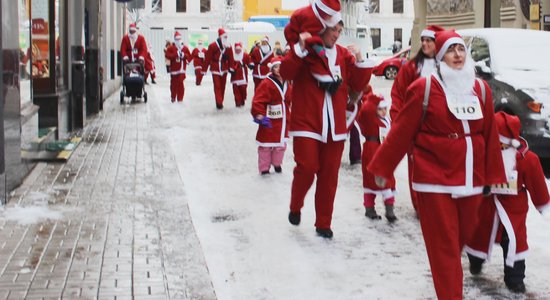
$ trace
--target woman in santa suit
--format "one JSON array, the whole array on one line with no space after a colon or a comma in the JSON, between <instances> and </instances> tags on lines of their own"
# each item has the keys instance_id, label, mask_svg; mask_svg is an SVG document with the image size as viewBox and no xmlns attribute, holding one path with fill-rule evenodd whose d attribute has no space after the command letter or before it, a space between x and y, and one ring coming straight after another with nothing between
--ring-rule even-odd
<instances>
[{"instance_id":1,"label":"woman in santa suit","mask_svg":"<svg viewBox=\"0 0 550 300\"><path fill-rule=\"evenodd\" d=\"M252 105L251 112L255 122L259 124L256 139L258 146L258 166L260 174L264 175L268 174L272 164L276 173L282 172L282 164L289 134L290 111L291 101L291 85L281 77L280 72L281 58L277 57L272 59L269 65L271 72L268 76L259 86L254 95Z\"/></svg>"},{"instance_id":2,"label":"woman in santa suit","mask_svg":"<svg viewBox=\"0 0 550 300\"><path fill-rule=\"evenodd\" d=\"M435 68L435 33L444 30L443 28L436 25L430 25L421 32L421 48L415 57L403 65L394 81L391 91L391 98L392 102L390 110L390 115L392 120L396 119L398 113L401 109L403 105L407 88L417 79L420 77L425 77L431 74ZM413 162L412 153L407 153L409 183L409 187L412 203L415 210L416 210L416 194L412 187L412 164Z\"/></svg>"},{"instance_id":3,"label":"woman in santa suit","mask_svg":"<svg viewBox=\"0 0 550 300\"><path fill-rule=\"evenodd\" d=\"M525 262L528 252L526 220L529 207L528 200L528 193L535 207L542 213L550 213L549 194L544 174L538 156L530 151L526 142L519 135L521 127L519 118L499 111L494 117L498 127L500 141L502 145L502 156L508 183L491 187L492 195L483 201L479 211L480 223L473 238L465 248L470 261L470 272L475 275L480 274L482 267L482 263L490 258L493 243L499 242L503 249L505 266L504 271L504 280L507 287L513 292L522 293L526 290L523 280L525 276Z\"/></svg>"},{"instance_id":4,"label":"woman in santa suit","mask_svg":"<svg viewBox=\"0 0 550 300\"><path fill-rule=\"evenodd\" d=\"M408 88L403 108L392 125L392 129L366 169L375 176L376 185L383 186L403 157L412 148L414 158L412 186L418 197L417 202L420 223L430 264L433 281L438 299L462 299L463 275L461 260L462 248L474 233L477 223L477 213L485 186L506 182L494 116L492 96L488 84L481 80L476 80L473 60L467 54L464 40L455 31L441 31L436 34L436 48L437 72L426 78L419 78Z\"/></svg>"}]
</instances>

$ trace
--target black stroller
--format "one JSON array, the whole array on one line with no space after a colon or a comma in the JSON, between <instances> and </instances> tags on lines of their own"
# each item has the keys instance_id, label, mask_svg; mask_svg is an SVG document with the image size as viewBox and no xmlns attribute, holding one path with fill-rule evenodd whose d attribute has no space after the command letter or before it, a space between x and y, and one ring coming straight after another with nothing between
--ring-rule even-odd
<instances>
[{"instance_id":1,"label":"black stroller","mask_svg":"<svg viewBox=\"0 0 550 300\"><path fill-rule=\"evenodd\" d=\"M120 93L120 104L124 104L125 97L131 97L133 103L137 98L142 98L145 103L147 102L147 94L144 88L144 67L143 63L137 62L129 62L123 64L123 80L122 89Z\"/></svg>"}]
</instances>

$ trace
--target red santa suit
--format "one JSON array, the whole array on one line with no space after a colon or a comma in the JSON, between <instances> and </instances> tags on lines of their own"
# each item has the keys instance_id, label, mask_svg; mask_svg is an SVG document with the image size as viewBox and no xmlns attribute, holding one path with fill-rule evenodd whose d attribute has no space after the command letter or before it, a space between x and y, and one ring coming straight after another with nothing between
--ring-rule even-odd
<instances>
[{"instance_id":1,"label":"red santa suit","mask_svg":"<svg viewBox=\"0 0 550 300\"><path fill-rule=\"evenodd\" d=\"M378 195L382 196L385 202L392 201L387 205L393 205L395 186L395 179L391 176L384 187L378 187L375 182L373 174L367 171L367 166L376 151L387 135L391 126L391 122L388 116L383 117L379 116L377 112L378 108L386 108L388 103L378 96L371 93L363 96L363 103L357 118L357 122L365 139L361 159L362 164L363 184L365 199L365 206L370 207L374 206L374 196Z\"/></svg>"},{"instance_id":2,"label":"red santa suit","mask_svg":"<svg viewBox=\"0 0 550 300\"><path fill-rule=\"evenodd\" d=\"M401 109L405 100L406 90L414 81L420 77L425 77L430 75L435 68L435 58L430 58L426 57L422 60L421 65L417 65L417 60L415 59L410 60L402 66L397 75L392 86L391 93L392 105L391 103L390 115L392 120L396 119L398 113ZM409 188L412 202L415 212L417 209L417 200L416 193L412 188L412 177L413 161L412 154L409 150L407 154L408 168ZM435 33L443 30L444 29L436 25L431 25L422 31L421 38L430 38L435 40Z\"/></svg>"},{"instance_id":3,"label":"red santa suit","mask_svg":"<svg viewBox=\"0 0 550 300\"><path fill-rule=\"evenodd\" d=\"M202 46L202 41L199 41L199 46L193 50L192 54L194 67L195 68L196 84L197 86L201 85L202 79L204 75L203 69L204 59L205 59L207 50Z\"/></svg>"},{"instance_id":4,"label":"red santa suit","mask_svg":"<svg viewBox=\"0 0 550 300\"><path fill-rule=\"evenodd\" d=\"M300 33L308 32L313 36L306 40L306 49L308 54L305 59L309 66L311 73L316 75L317 81L324 82L328 80L332 80L330 69L325 57L323 42L319 35L326 30L327 27L332 27L342 20L340 11L341 7L339 0L315 0L309 5L297 10L292 14L289 22L284 30L285 37L292 51L294 51L294 46L298 45Z\"/></svg>"},{"instance_id":5,"label":"red santa suit","mask_svg":"<svg viewBox=\"0 0 550 300\"><path fill-rule=\"evenodd\" d=\"M418 213L429 260L436 293L439 299L462 299L462 279L461 250L476 229L477 218L477 210L482 199L483 186L505 182L505 178L496 127L494 123L493 103L489 87L485 82L476 80L473 91L462 90L462 94L450 94L441 77L433 74L430 78L428 105L425 110L423 105L427 82L426 78L417 79L407 91L406 100L401 111L393 122L391 131L368 165L367 170L377 176L391 178L393 172L405 154L412 148L414 160L413 171L413 188L418 194ZM436 35L437 60L441 61L449 46L456 44L464 45L462 38L453 31L444 31ZM463 110L456 109L467 105L475 106L474 114L459 114ZM475 74L464 71L462 76L470 76L473 81ZM485 97L481 86L479 82L484 85ZM453 96L450 100L447 95Z\"/></svg>"},{"instance_id":6,"label":"red santa suit","mask_svg":"<svg viewBox=\"0 0 550 300\"><path fill-rule=\"evenodd\" d=\"M264 46L260 45L260 46L254 48L251 54L251 59L254 64L254 68L252 73L253 77L255 90L256 90L263 79L267 78L268 74L270 73L270 69L268 65L274 56L273 50L270 45ZM268 42L269 40L266 35L262 40L262 42ZM269 49L261 49L266 46Z\"/></svg>"},{"instance_id":7,"label":"red santa suit","mask_svg":"<svg viewBox=\"0 0 550 300\"><path fill-rule=\"evenodd\" d=\"M239 55L234 52L234 65L230 68L231 76L231 81L233 88L233 92L236 106L239 107L244 106L247 97L248 75L248 68L253 65L251 59L248 54L243 51L241 43L235 43L235 50L240 49L241 51Z\"/></svg>"},{"instance_id":8,"label":"red santa suit","mask_svg":"<svg viewBox=\"0 0 550 300\"><path fill-rule=\"evenodd\" d=\"M214 90L216 105L217 109L222 109L223 105L228 68L233 64L233 59L231 46L227 43L227 33L221 27L218 31L219 37L217 40L209 45L203 65L203 72L207 72L209 67L212 75L214 86Z\"/></svg>"},{"instance_id":9,"label":"red santa suit","mask_svg":"<svg viewBox=\"0 0 550 300\"><path fill-rule=\"evenodd\" d=\"M501 144L514 145L502 150L502 155L508 184L492 186L492 195L483 201L479 211L480 222L472 240L466 245L465 250L468 254L484 260L489 260L494 242L500 242L504 230L509 240L506 250L505 267L510 271L505 273L505 281L509 280L507 273L520 272L514 276L519 276L522 283L525 275L525 265L524 261L528 253L526 220L529 207L528 202L528 192L535 207L541 212L550 208L548 190L543 171L538 157L528 149L526 141L519 142L520 122L518 117L499 112L494 116L499 130Z\"/></svg>"},{"instance_id":10,"label":"red santa suit","mask_svg":"<svg viewBox=\"0 0 550 300\"><path fill-rule=\"evenodd\" d=\"M185 90L184 85L184 81L186 77L186 71L187 65L192 59L190 52L187 46L184 45L181 39L181 35L177 32L175 34L175 43L168 47L166 54L166 58L170 60L170 70L171 80L170 84L171 96L171 100L173 103L177 99L178 102L182 102L183 100Z\"/></svg>"},{"instance_id":11,"label":"red santa suit","mask_svg":"<svg viewBox=\"0 0 550 300\"><path fill-rule=\"evenodd\" d=\"M131 34L126 34L122 39L120 49L123 60L126 61L134 62L138 60L144 61L147 55L148 50L146 42L144 37L136 32L136 24L132 23L129 30L135 33Z\"/></svg>"},{"instance_id":12,"label":"red santa suit","mask_svg":"<svg viewBox=\"0 0 550 300\"><path fill-rule=\"evenodd\" d=\"M156 74L156 70L155 65L154 58L150 50L147 52L147 56L145 60L145 81L147 81L149 74L151 77L151 79L154 84L155 82Z\"/></svg>"},{"instance_id":13,"label":"red santa suit","mask_svg":"<svg viewBox=\"0 0 550 300\"><path fill-rule=\"evenodd\" d=\"M260 85L254 95L252 103L251 114L255 119L259 114L269 119L271 124L271 128L261 125L258 126L256 138L259 156L258 163L259 173L268 172L271 165L281 168L288 137L290 117L291 97L291 88L287 81L280 82L274 75L269 75Z\"/></svg>"},{"instance_id":14,"label":"red santa suit","mask_svg":"<svg viewBox=\"0 0 550 300\"><path fill-rule=\"evenodd\" d=\"M330 230L335 192L336 193L338 173L345 141L347 137L346 111L348 96L348 86L351 90L361 92L369 82L374 64L370 61L356 62L355 57L344 47L337 45L327 51L328 61L332 71L331 77L338 77L342 79L342 83L332 94L319 86L318 82L311 72L310 66L303 60L305 56L298 44L297 51L291 52L284 57L281 67L281 75L286 80L293 80L293 91L292 96L293 102L290 129L290 135L294 137L293 149L296 166L292 185L290 211L289 218L298 214L303 206L305 196L317 175L316 194L315 193L316 218L315 225L319 234L328 237L322 233Z\"/></svg>"}]
</instances>

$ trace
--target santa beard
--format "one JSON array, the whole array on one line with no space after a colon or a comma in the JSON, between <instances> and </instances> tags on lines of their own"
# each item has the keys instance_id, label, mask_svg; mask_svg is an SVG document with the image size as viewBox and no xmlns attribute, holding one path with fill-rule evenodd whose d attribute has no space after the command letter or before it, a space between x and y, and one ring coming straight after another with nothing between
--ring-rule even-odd
<instances>
[{"instance_id":1,"label":"santa beard","mask_svg":"<svg viewBox=\"0 0 550 300\"><path fill-rule=\"evenodd\" d=\"M440 62L439 67L439 71L442 79L445 85L445 90L451 93L456 94L465 94L469 93L473 91L476 75L475 77L475 72L474 63L471 57L468 55L465 60L465 63L462 69L454 69L450 67L443 61Z\"/></svg>"},{"instance_id":2,"label":"santa beard","mask_svg":"<svg viewBox=\"0 0 550 300\"><path fill-rule=\"evenodd\" d=\"M237 61L241 62L243 58L244 54L244 52L239 53L241 54L234 53L234 60Z\"/></svg>"}]
</instances>

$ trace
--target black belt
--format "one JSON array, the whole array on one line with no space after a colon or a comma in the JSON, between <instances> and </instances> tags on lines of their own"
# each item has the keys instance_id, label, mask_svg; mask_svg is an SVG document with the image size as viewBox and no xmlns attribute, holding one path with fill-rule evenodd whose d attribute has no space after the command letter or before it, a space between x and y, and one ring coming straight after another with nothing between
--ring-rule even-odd
<instances>
[{"instance_id":1,"label":"black belt","mask_svg":"<svg viewBox=\"0 0 550 300\"><path fill-rule=\"evenodd\" d=\"M379 137L371 136L367 136L365 137L366 141L376 142L380 143Z\"/></svg>"}]
</instances>

